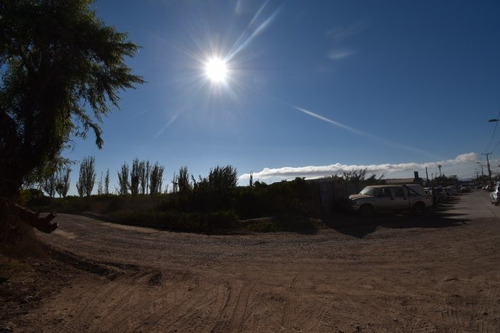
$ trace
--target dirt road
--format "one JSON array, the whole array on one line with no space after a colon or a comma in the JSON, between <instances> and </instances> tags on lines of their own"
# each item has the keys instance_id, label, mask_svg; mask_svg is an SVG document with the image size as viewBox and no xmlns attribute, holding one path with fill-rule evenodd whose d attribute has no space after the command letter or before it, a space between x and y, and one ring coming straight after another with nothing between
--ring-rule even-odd
<instances>
[{"instance_id":1,"label":"dirt road","mask_svg":"<svg viewBox=\"0 0 500 333\"><path fill-rule=\"evenodd\" d=\"M259 332L500 332L500 208L489 204L486 192L475 192L457 197L458 202L446 211L428 214L421 218L380 216L370 225L339 229L327 228L315 234L282 233L221 236L175 233L116 225L80 216L62 215L58 217L59 230L49 235L40 235L43 241L55 249L54 255L65 258L83 270L72 270L68 277L68 285L38 308L8 323L14 331L105 332L230 332L234 331Z\"/></svg>"}]
</instances>

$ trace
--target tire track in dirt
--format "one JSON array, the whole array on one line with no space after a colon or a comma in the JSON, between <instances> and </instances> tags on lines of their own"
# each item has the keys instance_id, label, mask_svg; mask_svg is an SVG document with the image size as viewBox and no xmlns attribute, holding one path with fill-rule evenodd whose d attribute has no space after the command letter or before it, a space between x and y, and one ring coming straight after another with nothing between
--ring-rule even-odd
<instances>
[{"instance_id":1,"label":"tire track in dirt","mask_svg":"<svg viewBox=\"0 0 500 333\"><path fill-rule=\"evenodd\" d=\"M94 279L93 285L84 287L77 284L70 290L71 297L57 301L59 308L53 311L59 311L58 327L63 331L71 331L76 327L80 327L90 331L114 331L118 332L127 331L134 323L142 321L141 317L157 312L157 308L163 307L165 300L172 298L174 303L181 297L170 297L182 290L192 289L193 281L197 279L190 274L175 271L165 274L157 270L137 273L111 281L100 279ZM108 317L114 320L108 321Z\"/></svg>"},{"instance_id":2,"label":"tire track in dirt","mask_svg":"<svg viewBox=\"0 0 500 333\"><path fill-rule=\"evenodd\" d=\"M124 297L115 298L113 304L103 309L103 318L114 318L112 323L108 323L105 321L99 325L99 329L103 329L105 331L113 330L114 331L124 331L132 321L132 318L140 313L145 309L151 306L151 301L137 296L140 294L145 295L144 286L131 287L125 282L125 286L120 284L115 287L118 291L123 288L127 288L128 295Z\"/></svg>"},{"instance_id":3,"label":"tire track in dirt","mask_svg":"<svg viewBox=\"0 0 500 333\"><path fill-rule=\"evenodd\" d=\"M301 297L296 306L295 314L291 319L288 328L287 326L283 327L288 330L315 332L323 332L330 331L329 327L323 327L322 319L324 318L325 312L325 305L319 300L315 297L310 298L305 298ZM308 322L307 326L303 325Z\"/></svg>"},{"instance_id":4,"label":"tire track in dirt","mask_svg":"<svg viewBox=\"0 0 500 333\"><path fill-rule=\"evenodd\" d=\"M153 271L143 275L136 280L128 283L138 284L142 286L141 292L137 295L139 302L133 303L127 310L128 316L123 316L121 321L117 325L113 325L112 329L117 332L128 331L132 327L137 327L131 331L135 331L147 324L154 326L155 323L160 321L165 310L170 308L173 304L184 301L186 293L192 290L192 285L197 283L198 277L188 272L180 271L165 271Z\"/></svg>"},{"instance_id":5,"label":"tire track in dirt","mask_svg":"<svg viewBox=\"0 0 500 333\"><path fill-rule=\"evenodd\" d=\"M284 329L291 329L291 324L292 318L297 318L297 305L294 297L293 296L293 291L299 274L296 274L293 278L287 289L285 293L286 294L284 304L282 315L281 326Z\"/></svg>"},{"instance_id":6,"label":"tire track in dirt","mask_svg":"<svg viewBox=\"0 0 500 333\"><path fill-rule=\"evenodd\" d=\"M67 313L62 313L66 318L63 322L62 332L70 330L74 327L80 327L90 329L93 325L94 321L98 321L100 318L101 310L106 310L107 307L114 307L117 301L122 301L121 299L116 300L112 297L117 289L116 282L105 281L103 285L101 281L96 281L93 286L79 286L77 283L72 290L72 298L60 300L58 304L63 310L67 310ZM101 308L102 304L108 304L105 308ZM80 289L75 293L75 288Z\"/></svg>"},{"instance_id":7,"label":"tire track in dirt","mask_svg":"<svg viewBox=\"0 0 500 333\"><path fill-rule=\"evenodd\" d=\"M109 315L107 316L116 318L115 322L104 329L112 329L115 331L125 331L133 321L134 317L139 315L144 312L149 312L148 309L155 306L157 299L151 299L148 297L143 297L143 295L147 294L163 285L163 275L161 271L153 271L151 272L142 272L131 281L124 281L125 287L127 289L128 297L118 300L115 307L111 307L105 312Z\"/></svg>"},{"instance_id":8,"label":"tire track in dirt","mask_svg":"<svg viewBox=\"0 0 500 333\"><path fill-rule=\"evenodd\" d=\"M429 332L438 332L443 330L439 329L435 324L431 323L429 317L428 319L424 319L419 317L414 317L410 319L408 324L404 326L404 331L407 332L420 332L424 333Z\"/></svg>"},{"instance_id":9,"label":"tire track in dirt","mask_svg":"<svg viewBox=\"0 0 500 333\"><path fill-rule=\"evenodd\" d=\"M500 303L499 296L499 288L492 286L488 286L489 282L479 282L479 286L472 280L467 282L468 285L475 285L478 290L474 293L461 293L459 290L446 298L446 305L444 309L441 313L442 322L450 322L451 320L452 325L447 325L459 330L467 329L471 331L482 332L495 332L500 329L500 318L498 311Z\"/></svg>"},{"instance_id":10,"label":"tire track in dirt","mask_svg":"<svg viewBox=\"0 0 500 333\"><path fill-rule=\"evenodd\" d=\"M443 315L446 321L451 321L453 325L456 329L466 329L471 331L488 332L488 325L489 327L488 319L476 304L476 300L473 298L455 295L455 299L447 304Z\"/></svg>"},{"instance_id":11,"label":"tire track in dirt","mask_svg":"<svg viewBox=\"0 0 500 333\"><path fill-rule=\"evenodd\" d=\"M154 309L148 313L140 316L140 319L128 327L130 331L169 331L184 330L189 326L191 331L206 331L207 327L211 327L210 323L206 319L215 316L210 313L215 310L218 303L217 296L220 292L220 288L214 288L212 284L200 285L194 290L189 287L190 283L186 283L182 287L177 285L171 286L170 288L160 287L155 297L163 298L163 301L158 302Z\"/></svg>"},{"instance_id":12,"label":"tire track in dirt","mask_svg":"<svg viewBox=\"0 0 500 333\"><path fill-rule=\"evenodd\" d=\"M463 310L461 308L460 304L447 304L445 308L445 310L443 314L444 315L444 319L448 322L451 320L453 327L465 329L468 325L470 329L470 327L468 324L466 327L466 323L469 323L470 319L465 315Z\"/></svg>"},{"instance_id":13,"label":"tire track in dirt","mask_svg":"<svg viewBox=\"0 0 500 333\"><path fill-rule=\"evenodd\" d=\"M230 305L230 301L232 297L233 289L230 283L226 281L224 284L225 292L224 294L220 293L217 294L217 298L218 300L217 304L222 304L222 306L217 319L214 326L211 331L215 332L223 330L227 325L227 319L230 310L228 308Z\"/></svg>"},{"instance_id":14,"label":"tire track in dirt","mask_svg":"<svg viewBox=\"0 0 500 333\"><path fill-rule=\"evenodd\" d=\"M178 300L182 303L186 303L181 307L175 306L166 313L153 322L148 325L150 331L165 330L175 332L188 330L185 328L189 327L189 331L196 332L205 332L210 330L215 320L218 307L217 295L218 291L214 293L218 288L213 288L208 286L203 289L200 295L199 291L196 296L192 297L187 296L183 299ZM189 302L185 301L189 298Z\"/></svg>"},{"instance_id":15,"label":"tire track in dirt","mask_svg":"<svg viewBox=\"0 0 500 333\"><path fill-rule=\"evenodd\" d=\"M331 331L331 327L327 323L323 323L328 306L321 298L321 293L311 291L311 290L302 288L305 284L300 277L302 274L295 274L291 281L283 292L281 298L282 302L280 324L280 329L287 331L299 331L318 332ZM303 323L309 323L306 325Z\"/></svg>"},{"instance_id":16,"label":"tire track in dirt","mask_svg":"<svg viewBox=\"0 0 500 333\"><path fill-rule=\"evenodd\" d=\"M245 317L247 314L247 310L249 306L251 295L258 281L251 281L250 283L246 281L238 296L235 307L230 324L230 330L235 331L243 331Z\"/></svg>"},{"instance_id":17,"label":"tire track in dirt","mask_svg":"<svg viewBox=\"0 0 500 333\"><path fill-rule=\"evenodd\" d=\"M261 286L259 291L254 293L254 304L256 305L251 308L251 318L247 319L251 325L247 328L256 332L261 332L263 327L281 327L284 303L285 303L285 297L282 292L278 292L267 286Z\"/></svg>"},{"instance_id":18,"label":"tire track in dirt","mask_svg":"<svg viewBox=\"0 0 500 333\"><path fill-rule=\"evenodd\" d=\"M485 298L489 300L482 305L478 314L478 320L476 326L477 331L482 332L493 332L496 330L500 331L500 314L494 309L498 309L500 304L500 289L498 288L491 287L486 289L486 293ZM498 327L495 326L495 322L496 324Z\"/></svg>"},{"instance_id":19,"label":"tire track in dirt","mask_svg":"<svg viewBox=\"0 0 500 333\"><path fill-rule=\"evenodd\" d=\"M242 281L238 281L239 286L235 288L235 283L227 282L229 293L215 326L213 327L212 332L235 331L243 331L245 324L247 312L250 302L251 296L258 281L248 281L244 280ZM236 288L238 292L234 292Z\"/></svg>"},{"instance_id":20,"label":"tire track in dirt","mask_svg":"<svg viewBox=\"0 0 500 333\"><path fill-rule=\"evenodd\" d=\"M124 303L125 299L118 298L115 302L116 295L115 291L120 289L120 281L127 271L137 271L138 267L131 265L122 265L114 263L102 263L89 260L69 252L64 253L53 248L49 248L53 255L77 268L97 275L92 278L92 285L83 287L76 284L71 292L70 300L66 298L61 302L70 303L74 306L69 306L63 309L69 312L62 312L58 321L65 324L72 326L78 323L85 326L91 326L93 322L99 321L103 316L103 312L99 309L104 304L109 304L102 310L113 313L115 308ZM70 301L76 298L79 301ZM74 291L79 288L78 292Z\"/></svg>"},{"instance_id":21,"label":"tire track in dirt","mask_svg":"<svg viewBox=\"0 0 500 333\"><path fill-rule=\"evenodd\" d=\"M148 292L149 287L139 283L130 283L126 278L122 278L117 281L110 282L103 288L96 289L96 297L88 303L87 308L90 310L81 312L88 315L79 318L80 322L84 323L88 322L95 323L95 329L107 329L107 323L105 318L113 318L113 322L109 327L116 331L120 331L128 327L130 320L144 309L150 306L150 300L142 296ZM95 322L95 319L103 319Z\"/></svg>"}]
</instances>

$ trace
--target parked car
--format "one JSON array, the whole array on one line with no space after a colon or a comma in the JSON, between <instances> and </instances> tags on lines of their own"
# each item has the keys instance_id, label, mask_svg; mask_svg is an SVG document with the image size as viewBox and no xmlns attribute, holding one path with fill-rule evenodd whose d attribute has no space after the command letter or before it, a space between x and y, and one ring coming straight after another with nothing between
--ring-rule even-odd
<instances>
[{"instance_id":1,"label":"parked car","mask_svg":"<svg viewBox=\"0 0 500 333\"><path fill-rule=\"evenodd\" d=\"M449 194L441 187L439 186L437 187L427 187L426 186L425 191L432 199L433 204L436 205L440 203L444 202L449 198Z\"/></svg>"},{"instance_id":2,"label":"parked car","mask_svg":"<svg viewBox=\"0 0 500 333\"><path fill-rule=\"evenodd\" d=\"M469 193L470 191L470 187L466 185L462 185L460 188L460 192L463 193Z\"/></svg>"},{"instance_id":3,"label":"parked car","mask_svg":"<svg viewBox=\"0 0 500 333\"><path fill-rule=\"evenodd\" d=\"M354 194L349 196L350 205L351 209L358 212L364 216L368 216L377 211L390 211L411 210L415 215L419 215L423 214L426 207L432 206L432 198L428 195L426 195L422 187L418 187L413 184L411 185L381 185L367 186L358 194Z\"/></svg>"},{"instance_id":4,"label":"parked car","mask_svg":"<svg viewBox=\"0 0 500 333\"><path fill-rule=\"evenodd\" d=\"M449 196L453 196L457 194L458 192L458 190L456 186L447 186L446 185L445 190L448 194Z\"/></svg>"},{"instance_id":5,"label":"parked car","mask_svg":"<svg viewBox=\"0 0 500 333\"><path fill-rule=\"evenodd\" d=\"M498 205L500 199L499 198L500 186L500 182L499 182L494 185L493 190L490 194L491 203L495 205L495 206Z\"/></svg>"}]
</instances>

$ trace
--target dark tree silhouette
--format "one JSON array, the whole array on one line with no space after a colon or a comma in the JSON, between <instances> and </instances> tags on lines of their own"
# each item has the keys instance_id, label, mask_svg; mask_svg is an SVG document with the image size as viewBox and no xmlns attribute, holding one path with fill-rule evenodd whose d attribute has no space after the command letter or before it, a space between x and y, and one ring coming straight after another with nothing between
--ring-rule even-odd
<instances>
[{"instance_id":1,"label":"dark tree silhouette","mask_svg":"<svg viewBox=\"0 0 500 333\"><path fill-rule=\"evenodd\" d=\"M150 194L153 195L160 194L162 191L163 178L164 168L163 166L160 166L157 162L152 166L150 174Z\"/></svg>"},{"instance_id":2,"label":"dark tree silhouette","mask_svg":"<svg viewBox=\"0 0 500 333\"><path fill-rule=\"evenodd\" d=\"M129 169L128 165L125 163L121 166L121 170L118 174L118 186L117 191L119 195L127 195L130 187L130 184L128 176L129 176Z\"/></svg>"},{"instance_id":3,"label":"dark tree silhouette","mask_svg":"<svg viewBox=\"0 0 500 333\"><path fill-rule=\"evenodd\" d=\"M87 197L91 196L94 187L96 175L95 170L95 159L92 155L88 157L85 157L82 161L80 165L79 179L76 185L78 193L80 197L86 196Z\"/></svg>"},{"instance_id":4,"label":"dark tree silhouette","mask_svg":"<svg viewBox=\"0 0 500 333\"><path fill-rule=\"evenodd\" d=\"M70 185L70 177L71 169L67 167L65 168L57 171L56 174L56 180L55 189L57 193L58 193L60 197L66 198Z\"/></svg>"},{"instance_id":5,"label":"dark tree silhouette","mask_svg":"<svg viewBox=\"0 0 500 333\"><path fill-rule=\"evenodd\" d=\"M110 112L110 105L118 107L118 92L143 82L142 78L131 73L131 69L124 62L125 57L134 55L138 47L127 39L126 34L117 31L98 19L91 7L92 0L1 0L0 5L0 73L2 77L0 85L0 208L0 224L8 215L5 210L11 208L26 175L55 158L65 142L73 135L85 137L89 129L93 131L97 147L101 148L103 144L100 126L101 118Z\"/></svg>"}]
</instances>

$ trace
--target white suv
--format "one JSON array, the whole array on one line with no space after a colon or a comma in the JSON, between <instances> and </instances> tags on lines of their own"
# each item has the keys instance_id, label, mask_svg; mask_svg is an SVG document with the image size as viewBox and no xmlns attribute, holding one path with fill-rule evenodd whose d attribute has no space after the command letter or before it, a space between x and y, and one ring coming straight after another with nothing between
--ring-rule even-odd
<instances>
[{"instance_id":1,"label":"white suv","mask_svg":"<svg viewBox=\"0 0 500 333\"><path fill-rule=\"evenodd\" d=\"M494 191L490 193L490 195L491 203L495 205L495 206L498 205L499 202L500 182L498 182L494 185L493 190Z\"/></svg>"},{"instance_id":2,"label":"white suv","mask_svg":"<svg viewBox=\"0 0 500 333\"><path fill-rule=\"evenodd\" d=\"M412 210L416 216L424 213L424 210L432 205L432 198L424 193L424 189L419 185L412 184L410 185L377 185L367 186L358 194L354 194L349 196L351 210L357 211L364 216L369 216L378 211L383 211Z\"/></svg>"}]
</instances>

